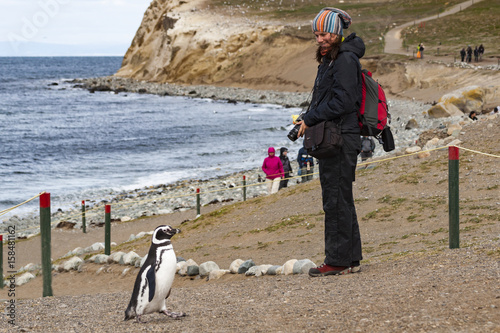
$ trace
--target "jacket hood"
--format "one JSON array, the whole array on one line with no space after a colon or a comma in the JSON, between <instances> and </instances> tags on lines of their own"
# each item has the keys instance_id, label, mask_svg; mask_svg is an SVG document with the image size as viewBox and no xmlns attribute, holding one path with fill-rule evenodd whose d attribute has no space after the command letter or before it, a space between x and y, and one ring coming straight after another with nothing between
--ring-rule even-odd
<instances>
[{"instance_id":1,"label":"jacket hood","mask_svg":"<svg viewBox=\"0 0 500 333\"><path fill-rule=\"evenodd\" d=\"M356 33L352 33L347 37L345 38L340 47L339 53L344 52L353 52L358 58L362 58L364 56L365 52L365 45L363 41L360 37L356 36Z\"/></svg>"},{"instance_id":2,"label":"jacket hood","mask_svg":"<svg viewBox=\"0 0 500 333\"><path fill-rule=\"evenodd\" d=\"M284 147L281 147L280 150L280 156L283 156L284 152L287 151L288 151L288 149Z\"/></svg>"},{"instance_id":3,"label":"jacket hood","mask_svg":"<svg viewBox=\"0 0 500 333\"><path fill-rule=\"evenodd\" d=\"M269 147L268 152L268 154L273 153L275 153L275 149L273 147Z\"/></svg>"}]
</instances>

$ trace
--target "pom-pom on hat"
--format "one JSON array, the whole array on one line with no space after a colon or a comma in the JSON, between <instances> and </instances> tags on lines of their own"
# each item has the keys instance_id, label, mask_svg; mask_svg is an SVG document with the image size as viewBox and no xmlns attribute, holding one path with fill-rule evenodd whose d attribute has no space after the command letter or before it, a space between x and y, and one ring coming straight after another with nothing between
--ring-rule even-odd
<instances>
[{"instance_id":1,"label":"pom-pom on hat","mask_svg":"<svg viewBox=\"0 0 500 333\"><path fill-rule=\"evenodd\" d=\"M312 28L313 32L327 32L343 36L343 29L347 29L351 24L352 20L348 13L342 10L329 7L327 7L322 9L312 22Z\"/></svg>"}]
</instances>

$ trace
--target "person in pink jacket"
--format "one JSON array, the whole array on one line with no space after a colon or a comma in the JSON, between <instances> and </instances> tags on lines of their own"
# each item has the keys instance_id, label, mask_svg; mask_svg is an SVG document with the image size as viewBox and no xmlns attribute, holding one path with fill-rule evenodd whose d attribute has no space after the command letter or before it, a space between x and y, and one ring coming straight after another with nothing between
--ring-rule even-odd
<instances>
[{"instance_id":1,"label":"person in pink jacket","mask_svg":"<svg viewBox=\"0 0 500 333\"><path fill-rule=\"evenodd\" d=\"M265 158L262 167L262 169L266 175L266 180L268 192L270 194L277 193L279 189L280 180L284 177L284 172L282 163L280 158L275 155L275 150L272 146L268 150L268 154L269 156Z\"/></svg>"}]
</instances>

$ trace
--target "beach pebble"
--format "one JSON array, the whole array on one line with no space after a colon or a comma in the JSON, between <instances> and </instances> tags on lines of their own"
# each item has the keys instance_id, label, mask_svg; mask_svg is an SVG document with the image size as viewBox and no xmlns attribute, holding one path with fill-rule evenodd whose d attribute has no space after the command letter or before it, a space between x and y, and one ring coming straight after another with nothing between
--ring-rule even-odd
<instances>
[{"instance_id":1,"label":"beach pebble","mask_svg":"<svg viewBox=\"0 0 500 333\"><path fill-rule=\"evenodd\" d=\"M226 274L230 272L231 271L227 270L220 269L218 270L214 270L209 273L208 279L211 280L217 280L219 279Z\"/></svg>"},{"instance_id":2,"label":"beach pebble","mask_svg":"<svg viewBox=\"0 0 500 333\"><path fill-rule=\"evenodd\" d=\"M111 254L108 259L108 263L120 263L120 262L125 254L125 253L120 251L118 252L111 253Z\"/></svg>"}]
</instances>

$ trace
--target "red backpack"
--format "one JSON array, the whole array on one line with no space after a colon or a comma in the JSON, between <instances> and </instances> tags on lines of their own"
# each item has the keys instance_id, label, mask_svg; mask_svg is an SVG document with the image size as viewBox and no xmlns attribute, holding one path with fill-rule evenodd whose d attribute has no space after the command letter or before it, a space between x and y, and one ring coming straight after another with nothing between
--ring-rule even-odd
<instances>
[{"instance_id":1,"label":"red backpack","mask_svg":"<svg viewBox=\"0 0 500 333\"><path fill-rule=\"evenodd\" d=\"M372 78L372 73L365 69L362 69L362 100L360 108L358 112L358 119L362 137L363 136L372 136L378 139L379 142L384 145L384 151L390 151L394 149L394 141L388 125L390 122L390 115L388 111L387 99L383 90L379 83Z\"/></svg>"}]
</instances>

